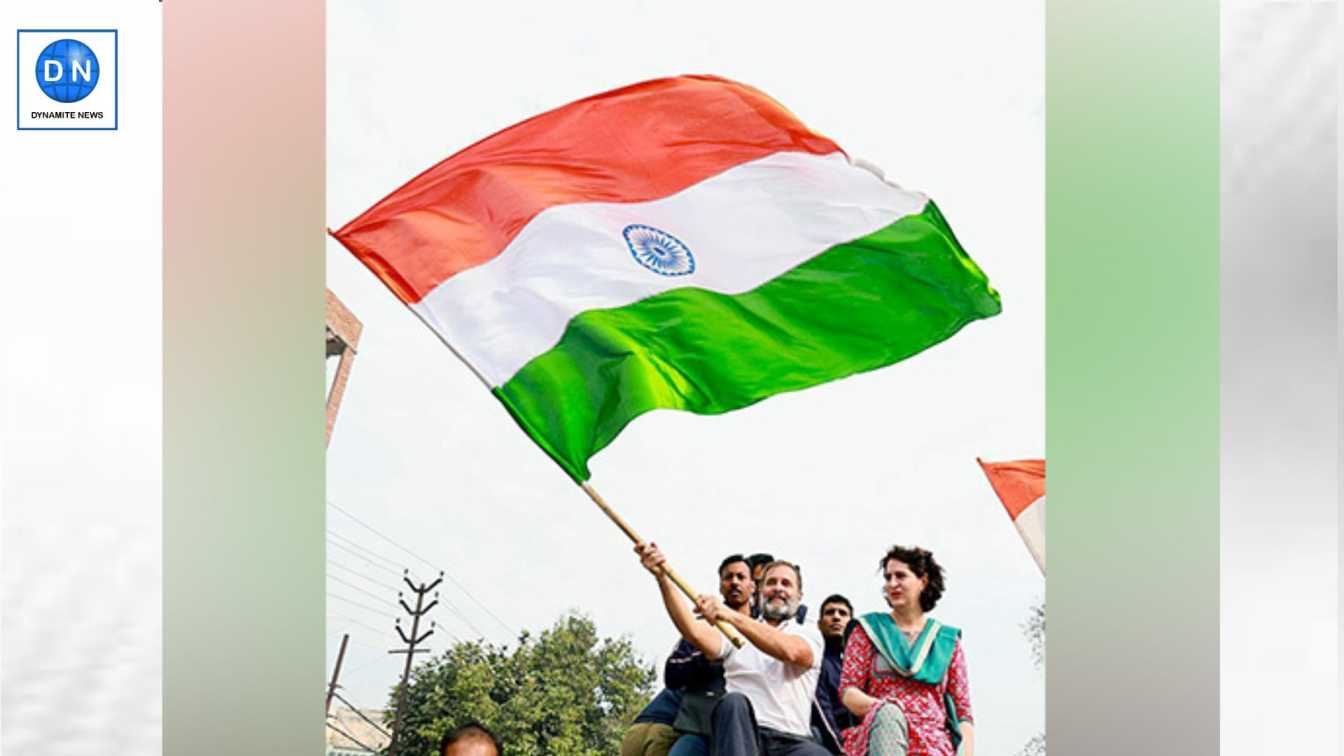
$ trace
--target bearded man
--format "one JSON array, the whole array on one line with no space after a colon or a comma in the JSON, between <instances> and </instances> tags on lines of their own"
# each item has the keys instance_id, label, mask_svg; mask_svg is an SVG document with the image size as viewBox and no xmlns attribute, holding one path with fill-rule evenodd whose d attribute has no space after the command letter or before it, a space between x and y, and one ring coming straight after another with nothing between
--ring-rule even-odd
<instances>
[{"instance_id":1,"label":"bearded man","mask_svg":"<svg viewBox=\"0 0 1344 756\"><path fill-rule=\"evenodd\" d=\"M762 574L760 619L722 604L715 595L701 595L696 602L697 618L662 569L665 559L654 543L639 543L635 549L644 567L656 578L667 613L683 637L711 659L722 660L727 693L712 712L711 756L828 756L828 751L811 738L810 716L823 656L823 640L815 626L792 622L802 598L802 578L796 565L779 559L766 566ZM747 641L737 649L711 623L720 620L734 627Z\"/></svg>"}]
</instances>

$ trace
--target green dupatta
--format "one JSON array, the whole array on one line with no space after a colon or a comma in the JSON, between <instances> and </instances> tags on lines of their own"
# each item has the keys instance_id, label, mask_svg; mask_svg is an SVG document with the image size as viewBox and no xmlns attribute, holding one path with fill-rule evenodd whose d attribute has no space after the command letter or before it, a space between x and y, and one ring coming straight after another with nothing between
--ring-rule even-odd
<instances>
[{"instance_id":1,"label":"green dupatta","mask_svg":"<svg viewBox=\"0 0 1344 756\"><path fill-rule=\"evenodd\" d=\"M945 679L961 632L958 628L946 625L933 618L927 618L923 629L913 643L909 644L889 613L874 612L859 616L857 620L883 659L901 676L931 685L938 685ZM959 748L962 739L958 714L951 694L944 692L944 701L947 711L947 724L954 748Z\"/></svg>"}]
</instances>

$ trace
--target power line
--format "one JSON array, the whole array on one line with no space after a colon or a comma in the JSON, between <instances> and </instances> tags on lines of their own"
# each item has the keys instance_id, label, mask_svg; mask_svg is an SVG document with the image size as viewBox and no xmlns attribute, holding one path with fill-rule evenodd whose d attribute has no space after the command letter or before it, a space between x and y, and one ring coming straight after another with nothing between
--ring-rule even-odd
<instances>
[{"instance_id":1,"label":"power line","mask_svg":"<svg viewBox=\"0 0 1344 756\"><path fill-rule=\"evenodd\" d=\"M373 608L361 603L340 595L328 592L328 597L335 598L346 602L389 618L395 619L395 615L385 611Z\"/></svg>"},{"instance_id":2,"label":"power line","mask_svg":"<svg viewBox=\"0 0 1344 756\"><path fill-rule=\"evenodd\" d=\"M395 662L395 660L385 655L383 656L356 666L346 672L346 676L354 676L376 665L385 665L391 662Z\"/></svg>"},{"instance_id":3,"label":"power line","mask_svg":"<svg viewBox=\"0 0 1344 756\"><path fill-rule=\"evenodd\" d=\"M398 572L405 568L405 564L389 558L352 538L328 529L327 534L339 540L339 544L348 547L353 547L358 550L376 558L385 563Z\"/></svg>"},{"instance_id":4,"label":"power line","mask_svg":"<svg viewBox=\"0 0 1344 756\"><path fill-rule=\"evenodd\" d=\"M397 589L389 584L376 580L365 575L355 569L338 562L328 559L327 565L337 567L350 573L355 576L374 584L382 588L390 590L395 592Z\"/></svg>"},{"instance_id":5,"label":"power line","mask_svg":"<svg viewBox=\"0 0 1344 756\"><path fill-rule=\"evenodd\" d=\"M391 600L373 593L339 577L328 573L327 578L343 584L377 600L392 603Z\"/></svg>"},{"instance_id":6,"label":"power line","mask_svg":"<svg viewBox=\"0 0 1344 756\"><path fill-rule=\"evenodd\" d=\"M366 523L362 520L332 502L328 501L328 505L350 518L363 527L405 553L419 560L434 570L440 569L428 560L402 546L397 542Z\"/></svg>"},{"instance_id":7,"label":"power line","mask_svg":"<svg viewBox=\"0 0 1344 756\"><path fill-rule=\"evenodd\" d=\"M358 740L340 728L327 721L326 726L343 736L360 747L372 753L377 753L376 749L371 748Z\"/></svg>"},{"instance_id":8,"label":"power line","mask_svg":"<svg viewBox=\"0 0 1344 756\"><path fill-rule=\"evenodd\" d=\"M509 627L508 624L492 611L475 596L463 585L454 578L452 574L444 573L444 576L463 593L475 604L493 620L495 620L511 637L513 634L513 628ZM485 638L485 634L476 628L476 626L472 626L473 630L476 630L476 634L481 636L481 638ZM465 613L462 613L462 619L466 619ZM469 619L465 624L472 624Z\"/></svg>"},{"instance_id":9,"label":"power line","mask_svg":"<svg viewBox=\"0 0 1344 756\"><path fill-rule=\"evenodd\" d=\"M355 619L341 616L333 616L330 618L355 624L372 631L376 633L385 633L392 636L392 631L381 631L374 628ZM437 628L440 629L457 643L463 643L462 639L450 631L446 628ZM385 649L365 643L352 640L351 642L369 649L379 651L384 651Z\"/></svg>"},{"instance_id":10,"label":"power line","mask_svg":"<svg viewBox=\"0 0 1344 756\"><path fill-rule=\"evenodd\" d=\"M470 621L466 614L445 598L441 601L450 608L456 616L475 632L479 636L484 637L484 633ZM328 577L376 599L382 600L379 596L356 586L334 575L328 574ZM457 642L461 642L460 638L445 629L444 631ZM389 586L370 579L370 581L390 590L396 590ZM351 569L335 563L330 563L334 566L339 566L347 570Z\"/></svg>"},{"instance_id":11,"label":"power line","mask_svg":"<svg viewBox=\"0 0 1344 756\"><path fill-rule=\"evenodd\" d=\"M487 607L449 574L445 573L445 577L467 596L470 600L490 617L512 637L515 631ZM484 637L484 634L477 630L478 634Z\"/></svg>"},{"instance_id":12,"label":"power line","mask_svg":"<svg viewBox=\"0 0 1344 756\"><path fill-rule=\"evenodd\" d=\"M354 654L355 649L351 649L347 655L362 663L347 665L348 669L343 672L343 676L347 677L357 675L362 671L375 666L385 667L390 663L394 663L398 660L389 654L386 647L380 647L364 643L353 643L353 638L351 643L360 647L359 652ZM370 651L368 655L364 655L364 650Z\"/></svg>"},{"instance_id":13,"label":"power line","mask_svg":"<svg viewBox=\"0 0 1344 756\"><path fill-rule=\"evenodd\" d=\"M453 614L474 632L478 637L485 637L485 633L470 620L467 614L462 611L447 599L443 597L442 602L451 610ZM328 560L330 566L338 567L387 590L396 591L399 596L400 592L394 587L367 577L359 573L355 570L340 563ZM375 598L379 597L347 582L334 575L328 574L329 577ZM450 633L456 642L461 642L460 638Z\"/></svg>"},{"instance_id":14,"label":"power line","mask_svg":"<svg viewBox=\"0 0 1344 756\"><path fill-rule=\"evenodd\" d=\"M407 554L419 560L434 569L444 572L441 568L402 546L391 538L383 534L354 515L338 506L334 502L328 501L327 505L345 515L368 530ZM462 585L451 576L445 572L445 576L474 603L483 611L493 619L510 634L514 632L512 628L495 614Z\"/></svg>"},{"instance_id":15,"label":"power line","mask_svg":"<svg viewBox=\"0 0 1344 756\"><path fill-rule=\"evenodd\" d=\"M480 637L485 637L485 634L468 619L467 615L445 598L441 600L450 610ZM455 640L460 640L453 636Z\"/></svg>"},{"instance_id":16,"label":"power line","mask_svg":"<svg viewBox=\"0 0 1344 756\"><path fill-rule=\"evenodd\" d=\"M354 549L335 541L328 541L329 544L343 550L348 553L364 561L370 566L384 571L398 577L402 574L399 570L390 568L384 565L374 561Z\"/></svg>"},{"instance_id":17,"label":"power line","mask_svg":"<svg viewBox=\"0 0 1344 756\"><path fill-rule=\"evenodd\" d=\"M364 721L386 736L391 737L391 734L381 726L376 723L363 714L361 710L338 693L332 693L335 698L346 704L347 707Z\"/></svg>"},{"instance_id":18,"label":"power line","mask_svg":"<svg viewBox=\"0 0 1344 756\"><path fill-rule=\"evenodd\" d=\"M364 623L357 619L336 615L332 615L330 619L353 623L380 635L385 634L390 636L394 633L389 629L381 629L374 628ZM384 649L374 646L369 646L369 648L381 651ZM358 643L358 645L367 645L369 644Z\"/></svg>"},{"instance_id":19,"label":"power line","mask_svg":"<svg viewBox=\"0 0 1344 756\"><path fill-rule=\"evenodd\" d=\"M462 611L447 599L443 597L442 602L479 637L485 637L485 633L470 620L467 614ZM399 596L401 592L391 586L361 575L356 571L339 563L328 560L329 565L338 567L351 572L360 577L388 590L396 591ZM362 592L374 598L381 598L368 591L362 589L334 575L328 574L330 578ZM449 633L457 642L461 642L459 637Z\"/></svg>"},{"instance_id":20,"label":"power line","mask_svg":"<svg viewBox=\"0 0 1344 756\"><path fill-rule=\"evenodd\" d=\"M383 651L385 650L375 645L352 639L349 642L355 645L375 651ZM332 631L328 633L328 637L333 637L337 635L341 635L341 633ZM342 618L347 622L350 622L354 624L362 624L357 621Z\"/></svg>"}]
</instances>

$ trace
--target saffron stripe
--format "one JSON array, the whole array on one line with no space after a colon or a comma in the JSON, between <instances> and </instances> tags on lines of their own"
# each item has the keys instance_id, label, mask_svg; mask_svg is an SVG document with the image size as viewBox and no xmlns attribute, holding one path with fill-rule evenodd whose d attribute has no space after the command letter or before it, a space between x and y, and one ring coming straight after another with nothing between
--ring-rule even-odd
<instances>
[{"instance_id":1,"label":"saffron stripe","mask_svg":"<svg viewBox=\"0 0 1344 756\"><path fill-rule=\"evenodd\" d=\"M675 193L737 165L778 152L800 152L821 155L840 151L832 141L812 132L780 104L752 87L712 76L683 76L632 85L571 103L498 132L431 167L332 234L405 302L412 305L457 273L482 264L500 254L533 217L553 206L584 202L645 202Z\"/></svg>"}]
</instances>

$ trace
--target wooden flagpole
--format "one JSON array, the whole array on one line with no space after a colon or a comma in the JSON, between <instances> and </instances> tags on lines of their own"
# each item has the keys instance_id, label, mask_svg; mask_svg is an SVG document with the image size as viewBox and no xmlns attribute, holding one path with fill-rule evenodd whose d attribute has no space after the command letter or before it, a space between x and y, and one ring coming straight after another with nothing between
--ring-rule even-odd
<instances>
[{"instance_id":1,"label":"wooden flagpole","mask_svg":"<svg viewBox=\"0 0 1344 756\"><path fill-rule=\"evenodd\" d=\"M606 503L598 492L587 482L582 482L581 487L592 500L627 536L633 542L637 544L643 541L625 521ZM664 563L662 569L669 579L694 603L697 597L695 592L668 564ZM717 628L738 648L742 647L744 640L731 626L721 620L714 623Z\"/></svg>"},{"instance_id":2,"label":"wooden flagpole","mask_svg":"<svg viewBox=\"0 0 1344 756\"><path fill-rule=\"evenodd\" d=\"M641 543L642 539L633 530L603 499L589 483L585 481L579 485L598 507L636 544ZM493 393L494 386L435 328L430 326L430 330L478 378L487 389ZM698 597L695 591L665 562L661 569L685 595L694 603ZM721 620L713 623L737 648L741 648L745 641L731 626ZM407 304L409 310L429 326L419 311ZM341 242L336 233L328 227L327 234Z\"/></svg>"}]
</instances>

